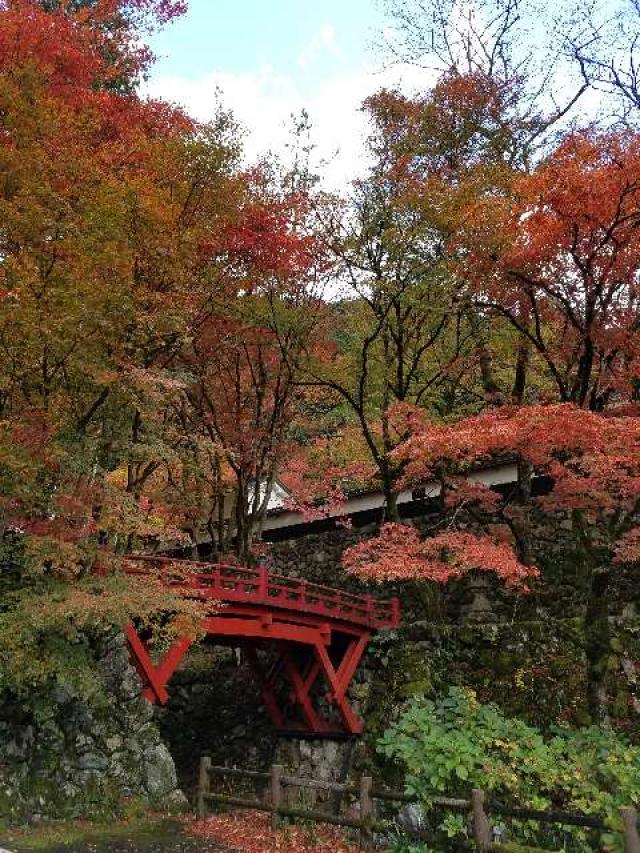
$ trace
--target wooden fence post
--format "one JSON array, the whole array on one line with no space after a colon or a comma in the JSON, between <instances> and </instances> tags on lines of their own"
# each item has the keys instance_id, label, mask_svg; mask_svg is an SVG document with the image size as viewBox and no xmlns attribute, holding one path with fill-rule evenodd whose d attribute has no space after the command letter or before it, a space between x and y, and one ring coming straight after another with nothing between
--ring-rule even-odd
<instances>
[{"instance_id":1,"label":"wooden fence post","mask_svg":"<svg viewBox=\"0 0 640 853\"><path fill-rule=\"evenodd\" d=\"M635 808L629 807L624 807L620 809L624 827L624 849L625 853L640 853L640 837L637 824L638 818L638 814Z\"/></svg>"},{"instance_id":2,"label":"wooden fence post","mask_svg":"<svg viewBox=\"0 0 640 853\"><path fill-rule=\"evenodd\" d=\"M202 756L200 762L198 791L197 798L197 817L203 820L206 816L206 796L210 791L210 775L209 771L211 766L211 758L207 756Z\"/></svg>"},{"instance_id":3,"label":"wooden fence post","mask_svg":"<svg viewBox=\"0 0 640 853\"><path fill-rule=\"evenodd\" d=\"M362 776L360 782L360 819L361 823L360 836L360 841L361 845L365 850L370 849L372 842L372 826L374 814L373 807L373 801L371 797L371 792L373 781L371 777L367 776Z\"/></svg>"},{"instance_id":4,"label":"wooden fence post","mask_svg":"<svg viewBox=\"0 0 640 853\"><path fill-rule=\"evenodd\" d=\"M283 773L283 769L282 765L277 765L273 764L271 770L271 789L272 829L275 830L279 827L279 810L281 806L282 796L281 778Z\"/></svg>"},{"instance_id":5,"label":"wooden fence post","mask_svg":"<svg viewBox=\"0 0 640 853\"><path fill-rule=\"evenodd\" d=\"M491 827L486 813L484 808L485 796L484 791L477 789L473 789L471 796L473 835L474 841L478 850L483 851L488 850L491 843Z\"/></svg>"}]
</instances>

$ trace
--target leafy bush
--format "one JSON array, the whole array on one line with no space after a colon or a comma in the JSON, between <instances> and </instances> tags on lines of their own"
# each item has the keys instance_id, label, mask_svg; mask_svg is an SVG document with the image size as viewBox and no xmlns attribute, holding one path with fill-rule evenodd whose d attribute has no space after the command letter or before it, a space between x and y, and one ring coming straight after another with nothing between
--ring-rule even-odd
<instances>
[{"instance_id":1,"label":"leafy bush","mask_svg":"<svg viewBox=\"0 0 640 853\"><path fill-rule=\"evenodd\" d=\"M25 711L49 715L48 703L53 686L63 687L73 696L92 702L102 702L102 686L96 670L95 652L91 642L133 621L153 634L154 649L164 650L179 635L186 633L196 637L200 635L203 611L199 602L178 595L157 576L147 575L136 576L118 572L106 577L87 575L70 582L46 575L43 568L39 572L22 570L17 583L10 576L19 572L9 561L3 562L2 537L0 537L0 711L3 702L19 703Z\"/></svg>"},{"instance_id":2,"label":"leafy bush","mask_svg":"<svg viewBox=\"0 0 640 853\"><path fill-rule=\"evenodd\" d=\"M607 728L557 729L547 737L522 720L505 718L496 706L479 704L473 691L451 687L447 696L436 702L416 698L379 742L379 749L384 755L401 763L404 767L407 790L428 807L431 798L442 795L468 797L472 788L482 788L490 798L510 805L542 810L554 809L603 816L610 830L620 830L619 806L640 805L640 747L633 746L622 736ZM514 838L562 847L568 850L593 850L593 833L579 828L544 826L534 821L514 821L510 827ZM611 849L621 849L621 837L610 831L601 841ZM454 824L450 815L442 829L450 836ZM456 832L465 834L465 821L458 821Z\"/></svg>"}]
</instances>

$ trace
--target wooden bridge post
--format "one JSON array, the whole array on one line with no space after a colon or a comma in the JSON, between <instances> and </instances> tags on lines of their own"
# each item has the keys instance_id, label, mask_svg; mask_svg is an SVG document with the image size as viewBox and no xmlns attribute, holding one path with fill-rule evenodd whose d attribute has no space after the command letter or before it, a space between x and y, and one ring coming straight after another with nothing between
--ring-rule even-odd
<instances>
[{"instance_id":1,"label":"wooden bridge post","mask_svg":"<svg viewBox=\"0 0 640 853\"><path fill-rule=\"evenodd\" d=\"M374 598L370 593L364 596L366 601L367 615L371 625L373 623L374 609Z\"/></svg>"},{"instance_id":2,"label":"wooden bridge post","mask_svg":"<svg viewBox=\"0 0 640 853\"><path fill-rule=\"evenodd\" d=\"M625 853L640 853L640 836L638 830L638 814L635 808L629 807L624 807L619 810L622 817L624 829L624 849Z\"/></svg>"},{"instance_id":3,"label":"wooden bridge post","mask_svg":"<svg viewBox=\"0 0 640 853\"><path fill-rule=\"evenodd\" d=\"M210 791L210 778L211 758L207 756L202 756L200 761L199 780L197 799L197 818L203 820L206 816L206 798Z\"/></svg>"},{"instance_id":4,"label":"wooden bridge post","mask_svg":"<svg viewBox=\"0 0 640 853\"><path fill-rule=\"evenodd\" d=\"M471 796L473 835L474 841L478 850L483 851L487 851L491 843L491 830L489 821L484 807L485 799L485 795L484 791L477 789L473 789Z\"/></svg>"},{"instance_id":5,"label":"wooden bridge post","mask_svg":"<svg viewBox=\"0 0 640 853\"><path fill-rule=\"evenodd\" d=\"M373 781L371 777L367 776L362 776L360 782L360 819L361 823L360 836L360 843L363 849L367 850L371 848L373 839L372 832L372 826L374 814L373 805L373 801L371 797L371 792Z\"/></svg>"},{"instance_id":6,"label":"wooden bridge post","mask_svg":"<svg viewBox=\"0 0 640 853\"><path fill-rule=\"evenodd\" d=\"M266 600L268 596L268 573L267 569L265 565L261 565L258 567L259 577L259 595L262 600Z\"/></svg>"},{"instance_id":7,"label":"wooden bridge post","mask_svg":"<svg viewBox=\"0 0 640 853\"><path fill-rule=\"evenodd\" d=\"M279 827L280 821L279 816L279 812L282 802L282 793L281 778L283 773L283 769L282 765L277 765L273 764L271 770L270 786L271 790L272 829L275 830Z\"/></svg>"}]
</instances>

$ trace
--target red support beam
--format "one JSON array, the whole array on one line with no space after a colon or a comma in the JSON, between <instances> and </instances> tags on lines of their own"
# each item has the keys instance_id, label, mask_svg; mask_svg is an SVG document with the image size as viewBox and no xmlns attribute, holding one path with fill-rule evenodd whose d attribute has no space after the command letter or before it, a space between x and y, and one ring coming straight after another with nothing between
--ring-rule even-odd
<instances>
[{"instance_id":1,"label":"red support beam","mask_svg":"<svg viewBox=\"0 0 640 853\"><path fill-rule=\"evenodd\" d=\"M125 633L129 642L133 662L145 685L144 696L153 702L157 701L163 704L168 700L168 694L158 674L154 664L145 645L139 637L135 628L131 624L125 627Z\"/></svg>"},{"instance_id":2,"label":"red support beam","mask_svg":"<svg viewBox=\"0 0 640 853\"><path fill-rule=\"evenodd\" d=\"M304 682L305 690L310 693L321 671L321 667L317 660L312 660L304 677Z\"/></svg>"},{"instance_id":3,"label":"red support beam","mask_svg":"<svg viewBox=\"0 0 640 853\"><path fill-rule=\"evenodd\" d=\"M357 640L352 640L349 645L336 671L337 681L339 685L339 689L334 698L338 701L344 697L363 655L369 640L370 635L365 633Z\"/></svg>"},{"instance_id":4,"label":"red support beam","mask_svg":"<svg viewBox=\"0 0 640 853\"><path fill-rule=\"evenodd\" d=\"M347 732L354 735L360 734L364 728L362 722L352 710L346 697L346 689L348 686L348 681L344 686L335 669L324 646L316 645L314 650L322 669L322 673L326 678L330 686L332 693L331 697L336 705L341 716Z\"/></svg>"},{"instance_id":5,"label":"red support beam","mask_svg":"<svg viewBox=\"0 0 640 853\"><path fill-rule=\"evenodd\" d=\"M277 697L273 688L273 684L265 674L260 663L256 652L254 648L250 646L243 646L242 650L245 657L256 677L261 690L262 697L273 724L277 728L284 728L284 718L277 701Z\"/></svg>"},{"instance_id":6,"label":"red support beam","mask_svg":"<svg viewBox=\"0 0 640 853\"><path fill-rule=\"evenodd\" d=\"M187 637L178 638L158 665L154 664L146 646L139 636L134 626L130 624L125 629L125 633L128 639L134 664L144 683L143 695L151 702L165 704L169 697L165 688L172 675L187 651L192 644L193 640Z\"/></svg>"},{"instance_id":7,"label":"red support beam","mask_svg":"<svg viewBox=\"0 0 640 853\"><path fill-rule=\"evenodd\" d=\"M307 727L310 732L322 733L327 731L328 727L325 721L323 721L314 709L303 679L296 665L290 650L286 644L280 644L280 648L285 670L290 680L293 687L296 702L300 707L301 712ZM320 646L323 650L325 646Z\"/></svg>"},{"instance_id":8,"label":"red support beam","mask_svg":"<svg viewBox=\"0 0 640 853\"><path fill-rule=\"evenodd\" d=\"M186 637L181 637L174 642L169 650L156 669L158 681L165 687L181 661L193 642L192 638ZM150 698L145 692L146 698Z\"/></svg>"},{"instance_id":9,"label":"red support beam","mask_svg":"<svg viewBox=\"0 0 640 853\"><path fill-rule=\"evenodd\" d=\"M257 614L257 618L221 616L209 617L205 619L205 628L208 635L215 636L227 636L248 637L266 640L280 640L314 646L316 644L327 645L331 642L330 630L328 634L324 625L313 628L288 622L262 620L261 614Z\"/></svg>"},{"instance_id":10,"label":"red support beam","mask_svg":"<svg viewBox=\"0 0 640 853\"><path fill-rule=\"evenodd\" d=\"M316 615L296 611L291 613L285 613L277 609L272 614L273 618L280 622L287 622L291 624L304 625L323 630L329 633L333 631L359 637L362 635L363 630L368 630L357 624L352 624L338 619L329 621ZM230 603L220 611L220 615L246 616L254 618L265 609L261 606L244 603Z\"/></svg>"}]
</instances>

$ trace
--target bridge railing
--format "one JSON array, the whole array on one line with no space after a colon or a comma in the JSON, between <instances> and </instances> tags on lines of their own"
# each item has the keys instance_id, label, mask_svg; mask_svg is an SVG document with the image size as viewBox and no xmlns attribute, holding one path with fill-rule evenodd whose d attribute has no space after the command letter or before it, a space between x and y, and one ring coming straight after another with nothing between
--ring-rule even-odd
<instances>
[{"instance_id":1,"label":"bridge railing","mask_svg":"<svg viewBox=\"0 0 640 853\"><path fill-rule=\"evenodd\" d=\"M161 572L168 585L181 587L191 590L198 596L224 601L260 603L286 609L312 613L365 625L374 628L394 628L400 625L400 609L398 599L381 600L371 595L360 595L318 584L299 578L271 573L264 567L252 568L187 560L179 560L168 557L129 555L124 560L125 570L130 573Z\"/></svg>"}]
</instances>

